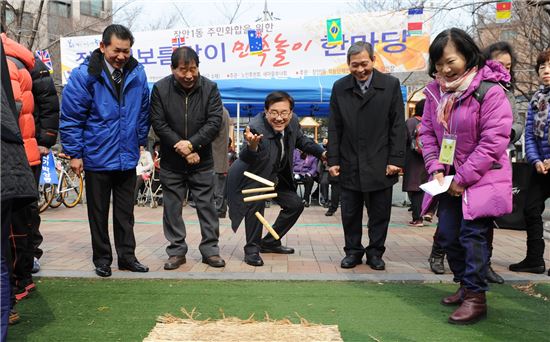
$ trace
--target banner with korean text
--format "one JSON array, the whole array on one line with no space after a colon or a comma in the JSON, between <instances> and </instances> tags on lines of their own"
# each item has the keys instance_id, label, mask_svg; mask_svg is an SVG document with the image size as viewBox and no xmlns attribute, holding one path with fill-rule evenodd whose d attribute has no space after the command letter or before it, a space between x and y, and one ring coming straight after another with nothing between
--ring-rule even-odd
<instances>
[{"instance_id":1,"label":"banner with korean text","mask_svg":"<svg viewBox=\"0 0 550 342\"><path fill-rule=\"evenodd\" d=\"M430 39L429 21L424 21L422 33L411 37L407 32L408 18L408 11L392 12L360 13L341 17L342 44L329 46L327 42L326 17L317 20L260 22L251 24L239 24L134 33L135 41L132 51L133 56L145 66L149 82L155 82L170 74L170 58L173 48L184 45L193 48L199 54L201 74L214 80L292 78L302 78L310 76L323 76L348 74L346 52L350 45L357 41L366 41L375 45L376 65L377 69L383 72L405 72L425 70L427 66L427 58ZM98 48L101 36L67 37L61 39L62 82L66 84L71 70L79 65L90 52ZM262 53L254 55L250 53L248 34L250 30L257 30L262 40ZM430 13L423 13L424 18L430 18Z\"/></svg>"}]
</instances>

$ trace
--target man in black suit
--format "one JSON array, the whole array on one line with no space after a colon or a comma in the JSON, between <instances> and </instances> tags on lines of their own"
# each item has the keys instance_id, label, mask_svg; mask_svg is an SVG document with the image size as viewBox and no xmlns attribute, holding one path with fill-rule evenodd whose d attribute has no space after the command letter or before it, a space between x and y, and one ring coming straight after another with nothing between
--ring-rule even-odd
<instances>
[{"instance_id":1,"label":"man in black suit","mask_svg":"<svg viewBox=\"0 0 550 342\"><path fill-rule=\"evenodd\" d=\"M244 262L252 266L263 266L263 261L259 253L269 253L290 254L294 253L294 249L282 245L280 240L275 240L269 233L262 239L262 225L255 216L255 212L264 213L265 201L243 203L242 189L266 186L258 182L243 176L243 171L248 171L259 176L270 180L276 183L275 190L278 196L273 200L280 205L282 209L272 227L281 238L290 230L297 220L304 208L301 198L297 194L292 175L293 165L293 155L295 147L320 159L325 157L324 149L303 134L300 128L299 121L292 111L294 107L294 100L288 93L281 91L275 91L267 96L265 102L265 111L255 116L245 131L245 143L240 152L239 159L234 162L229 170L228 177L228 195L229 213L232 223L232 227L235 232L243 219L245 219L246 239Z\"/></svg>"},{"instance_id":2,"label":"man in black suit","mask_svg":"<svg viewBox=\"0 0 550 342\"><path fill-rule=\"evenodd\" d=\"M375 55L371 44L361 41L353 44L346 53L350 74L336 81L333 87L330 103L328 163L330 167L329 171L332 176L340 176L342 219L345 236L345 257L341 263L341 268L352 268L361 263L363 255L367 254L367 265L376 270L385 270L385 264L382 258L391 212L392 187L398 180L398 174L404 163L406 136L403 101L398 78L380 73L374 67ZM369 244L365 249L362 244L362 227L363 205L367 207L368 212Z\"/></svg>"},{"instance_id":3,"label":"man in black suit","mask_svg":"<svg viewBox=\"0 0 550 342\"><path fill-rule=\"evenodd\" d=\"M163 193L163 229L166 238L170 243L166 250L168 258L164 265L164 270L173 270L185 263L188 250L186 239L186 227L182 217L182 210L186 189L188 188L195 202L201 233L199 248L202 258L202 262L212 267L225 267L225 262L219 254L219 220L214 202L214 164L212 143L220 131L223 110L220 93L216 84L199 73L199 58L196 52L189 47L184 46L174 50L171 59L172 74L158 81L153 87L151 98L151 118L153 127L160 140L160 149L162 157L160 161L160 177Z\"/></svg>"}]
</instances>

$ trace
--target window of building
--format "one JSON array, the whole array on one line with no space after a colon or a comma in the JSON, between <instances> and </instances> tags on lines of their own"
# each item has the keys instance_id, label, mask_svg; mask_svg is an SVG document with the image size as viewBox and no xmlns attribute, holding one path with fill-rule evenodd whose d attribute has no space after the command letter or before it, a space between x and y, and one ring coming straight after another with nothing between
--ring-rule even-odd
<instances>
[{"instance_id":1,"label":"window of building","mask_svg":"<svg viewBox=\"0 0 550 342\"><path fill-rule=\"evenodd\" d=\"M80 3L80 13L83 15L98 17L100 17L101 13L104 9L104 5L103 0L82 0Z\"/></svg>"},{"instance_id":2,"label":"window of building","mask_svg":"<svg viewBox=\"0 0 550 342\"><path fill-rule=\"evenodd\" d=\"M71 1L69 0L59 0L57 1L49 1L48 4L48 11L49 15L69 18L71 15Z\"/></svg>"}]
</instances>

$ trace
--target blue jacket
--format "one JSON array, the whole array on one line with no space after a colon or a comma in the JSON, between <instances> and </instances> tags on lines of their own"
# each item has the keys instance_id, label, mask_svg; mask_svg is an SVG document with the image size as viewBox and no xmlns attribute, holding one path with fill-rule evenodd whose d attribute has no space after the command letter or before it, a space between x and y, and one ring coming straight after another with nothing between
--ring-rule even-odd
<instances>
[{"instance_id":1,"label":"blue jacket","mask_svg":"<svg viewBox=\"0 0 550 342\"><path fill-rule=\"evenodd\" d=\"M534 165L538 161L543 161L546 159L550 158L550 146L548 142L548 138L550 121L548 119L544 128L544 136L542 139L534 135L534 130L533 126L534 122L534 116L537 114L533 112L531 105L529 105L526 122L525 131L525 149L526 155L528 162ZM549 118L550 116L550 108L549 110Z\"/></svg>"},{"instance_id":2,"label":"blue jacket","mask_svg":"<svg viewBox=\"0 0 550 342\"><path fill-rule=\"evenodd\" d=\"M60 122L60 133L62 146L65 153L73 158L83 158L84 170L97 171L121 171L135 169L140 156L139 145L146 146L148 132L150 127L149 118L149 92L146 75L143 66L132 57L125 66L120 100L116 93L114 84L105 65L103 54L97 48L79 67L72 70L68 83L63 91L62 98Z\"/></svg>"}]
</instances>

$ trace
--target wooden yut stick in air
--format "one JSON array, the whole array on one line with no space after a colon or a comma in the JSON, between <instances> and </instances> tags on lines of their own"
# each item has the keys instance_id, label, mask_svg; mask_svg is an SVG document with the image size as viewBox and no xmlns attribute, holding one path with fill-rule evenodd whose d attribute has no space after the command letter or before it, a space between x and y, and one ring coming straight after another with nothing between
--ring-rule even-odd
<instances>
[{"instance_id":1,"label":"wooden yut stick in air","mask_svg":"<svg viewBox=\"0 0 550 342\"><path fill-rule=\"evenodd\" d=\"M276 240L279 240L280 238L278 234L277 233L259 212L255 212L255 215L262 224Z\"/></svg>"},{"instance_id":2,"label":"wooden yut stick in air","mask_svg":"<svg viewBox=\"0 0 550 342\"><path fill-rule=\"evenodd\" d=\"M273 187L260 187L258 188L254 188L246 189L242 190L242 194L248 194L252 193L263 192L273 191L276 189Z\"/></svg>"},{"instance_id":3,"label":"wooden yut stick in air","mask_svg":"<svg viewBox=\"0 0 550 342\"><path fill-rule=\"evenodd\" d=\"M253 196L245 197L243 199L244 202L258 201L273 198L277 197L277 193L271 193L267 194Z\"/></svg>"},{"instance_id":4,"label":"wooden yut stick in air","mask_svg":"<svg viewBox=\"0 0 550 342\"><path fill-rule=\"evenodd\" d=\"M247 177L257 181L270 187L274 187L275 185L275 183L247 171L245 171L244 174Z\"/></svg>"}]
</instances>

